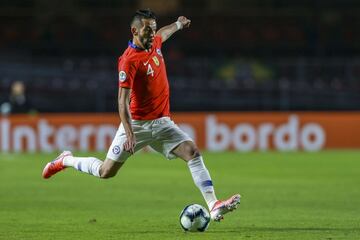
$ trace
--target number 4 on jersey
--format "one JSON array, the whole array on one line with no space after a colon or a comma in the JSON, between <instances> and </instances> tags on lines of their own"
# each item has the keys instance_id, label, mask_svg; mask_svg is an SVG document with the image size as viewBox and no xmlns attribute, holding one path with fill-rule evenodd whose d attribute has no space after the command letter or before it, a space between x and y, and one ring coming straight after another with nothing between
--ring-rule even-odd
<instances>
[{"instance_id":1,"label":"number 4 on jersey","mask_svg":"<svg viewBox=\"0 0 360 240\"><path fill-rule=\"evenodd\" d=\"M154 71L151 66L151 64L148 64L147 73L147 75L151 75L153 78L154 74Z\"/></svg>"}]
</instances>

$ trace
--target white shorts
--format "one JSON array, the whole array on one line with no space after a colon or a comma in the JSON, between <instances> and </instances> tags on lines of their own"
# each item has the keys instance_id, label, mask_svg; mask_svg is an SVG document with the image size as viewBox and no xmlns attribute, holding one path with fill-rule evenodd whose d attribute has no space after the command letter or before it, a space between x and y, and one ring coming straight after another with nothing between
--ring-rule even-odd
<instances>
[{"instance_id":1,"label":"white shorts","mask_svg":"<svg viewBox=\"0 0 360 240\"><path fill-rule=\"evenodd\" d=\"M168 117L163 117L153 120L132 120L132 127L136 138L136 142L135 151L136 152L146 146L150 146L152 148L156 151L162 154L168 159L173 159L177 157L171 153L177 146L183 142L188 141L194 141L183 131ZM123 162L131 155L129 152L125 151L123 146L127 138L126 136L125 129L121 123L112 142L107 154L107 158L116 161Z\"/></svg>"}]
</instances>

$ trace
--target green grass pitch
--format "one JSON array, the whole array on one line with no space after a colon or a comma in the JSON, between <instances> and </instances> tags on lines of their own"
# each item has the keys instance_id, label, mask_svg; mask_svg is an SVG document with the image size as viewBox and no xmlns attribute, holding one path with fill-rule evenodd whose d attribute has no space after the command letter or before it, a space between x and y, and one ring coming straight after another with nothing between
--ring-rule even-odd
<instances>
[{"instance_id":1,"label":"green grass pitch","mask_svg":"<svg viewBox=\"0 0 360 240\"><path fill-rule=\"evenodd\" d=\"M322 239L326 240L345 239L360 239L360 151L325 151L317 153L224 153L203 153L219 198L224 198L238 192L242 195L241 203L237 211L225 216L225 220L220 223L211 222L208 231L204 233L184 233L179 226L179 213L185 205L192 203L205 204L198 189L194 185L187 167L181 160L167 161L161 155L140 153L129 159L116 177L104 181L69 168L48 180L41 179L41 172L45 163L57 154L0 154L0 238L5 240L20 239L28 240L55 239L87 240L92 239L217 239L287 239ZM102 159L105 153L79 153L80 156L93 155Z\"/></svg>"}]
</instances>

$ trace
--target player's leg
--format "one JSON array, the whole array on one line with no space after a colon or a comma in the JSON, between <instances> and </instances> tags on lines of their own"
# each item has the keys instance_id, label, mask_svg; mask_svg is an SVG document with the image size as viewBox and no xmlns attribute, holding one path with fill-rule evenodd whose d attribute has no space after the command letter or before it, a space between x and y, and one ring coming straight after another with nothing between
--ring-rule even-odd
<instances>
[{"instance_id":1,"label":"player's leg","mask_svg":"<svg viewBox=\"0 0 360 240\"><path fill-rule=\"evenodd\" d=\"M210 175L198 150L195 144L191 141L187 141L179 144L172 152L177 156L187 162L189 168L196 186L199 188L210 210L210 214L212 219L216 221L222 220L224 215L229 212L234 210L240 202L240 195L236 194L232 196L228 199L223 201L219 200L216 198L214 189Z\"/></svg>"},{"instance_id":2,"label":"player's leg","mask_svg":"<svg viewBox=\"0 0 360 240\"><path fill-rule=\"evenodd\" d=\"M195 144L191 141L186 141L181 143L177 146L171 151L174 155L184 160L187 164L195 184L201 192L209 208L212 209L215 204L218 200L216 197L211 177L208 170L205 165L202 157L200 153Z\"/></svg>"},{"instance_id":3,"label":"player's leg","mask_svg":"<svg viewBox=\"0 0 360 240\"><path fill-rule=\"evenodd\" d=\"M125 161L118 162L108 158L104 162L94 157L74 157L70 151L65 151L59 155L55 160L47 164L44 169L42 174L45 179L49 178L53 175L62 170L68 167L72 167L77 170L97 177L106 179L115 176L118 170L121 168Z\"/></svg>"},{"instance_id":4,"label":"player's leg","mask_svg":"<svg viewBox=\"0 0 360 240\"><path fill-rule=\"evenodd\" d=\"M166 158L170 159L178 157L186 161L194 181L196 185L200 190L210 210L213 207L217 200L211 178L207 169L204 163L201 155L191 138L184 132L172 121L168 118L164 118L160 120L159 124L154 124L155 134L153 134L156 140L150 146L159 152L163 154Z\"/></svg>"},{"instance_id":5,"label":"player's leg","mask_svg":"<svg viewBox=\"0 0 360 240\"><path fill-rule=\"evenodd\" d=\"M118 130L108 151L107 156L105 161L102 161L94 157L74 157L71 152L65 151L61 154L53 161L46 165L43 171L43 177L48 178L60 171L68 167L72 167L77 170L97 177L106 179L115 176L118 171L123 165L124 163L131 154L125 151L123 145L126 140L126 137L124 129L121 124ZM134 125L133 129L137 139L138 139L137 143L135 147L135 152L148 144L150 134L145 131L142 131L142 126Z\"/></svg>"},{"instance_id":6,"label":"player's leg","mask_svg":"<svg viewBox=\"0 0 360 240\"><path fill-rule=\"evenodd\" d=\"M124 161L120 162L115 161L108 158L104 161L102 161L94 157L76 157L72 156L71 152L65 151L54 160L46 165L43 171L43 178L49 178L53 175L62 170L68 167L72 167L77 170L100 178L109 178L115 176L117 172L122 166L124 163Z\"/></svg>"},{"instance_id":7,"label":"player's leg","mask_svg":"<svg viewBox=\"0 0 360 240\"><path fill-rule=\"evenodd\" d=\"M204 163L203 159L198 149L190 137L178 127L175 123L168 119L159 126L159 130L157 130L155 135L156 141L150 146L162 154L169 159L178 157L184 160L187 164L196 185L200 190L211 212L212 218L217 221L221 220L224 214L236 208L240 201L240 195L236 194L227 200L223 201L219 201L216 197L210 174Z\"/></svg>"}]
</instances>

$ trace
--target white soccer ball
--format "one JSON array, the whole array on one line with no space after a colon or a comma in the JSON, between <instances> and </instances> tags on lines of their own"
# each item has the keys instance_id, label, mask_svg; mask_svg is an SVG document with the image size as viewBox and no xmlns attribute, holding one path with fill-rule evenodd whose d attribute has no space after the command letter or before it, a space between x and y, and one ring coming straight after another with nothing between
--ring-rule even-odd
<instances>
[{"instance_id":1,"label":"white soccer ball","mask_svg":"<svg viewBox=\"0 0 360 240\"><path fill-rule=\"evenodd\" d=\"M201 232L205 231L208 227L210 222L210 215L206 208L198 204L190 204L183 209L180 215L180 224L182 228L186 231L195 232Z\"/></svg>"}]
</instances>

